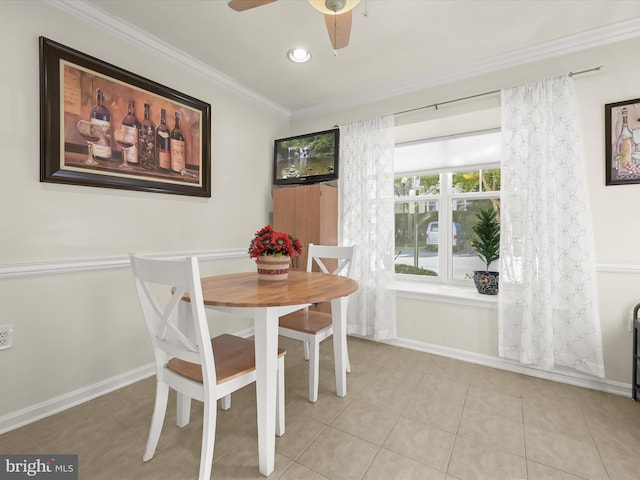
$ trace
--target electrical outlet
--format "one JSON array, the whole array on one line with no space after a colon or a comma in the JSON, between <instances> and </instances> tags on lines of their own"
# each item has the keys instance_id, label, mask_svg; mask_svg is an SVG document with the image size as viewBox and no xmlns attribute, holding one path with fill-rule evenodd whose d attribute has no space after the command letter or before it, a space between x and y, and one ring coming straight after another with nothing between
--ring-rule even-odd
<instances>
[{"instance_id":1,"label":"electrical outlet","mask_svg":"<svg viewBox=\"0 0 640 480\"><path fill-rule=\"evenodd\" d=\"M0 350L7 349L12 346L13 338L13 325L5 325L0 327Z\"/></svg>"}]
</instances>

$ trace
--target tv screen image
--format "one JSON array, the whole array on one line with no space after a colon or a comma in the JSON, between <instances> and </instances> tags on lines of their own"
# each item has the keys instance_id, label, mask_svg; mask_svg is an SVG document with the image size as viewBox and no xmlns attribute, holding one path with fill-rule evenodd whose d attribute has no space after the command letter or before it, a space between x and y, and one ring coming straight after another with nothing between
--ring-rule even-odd
<instances>
[{"instance_id":1,"label":"tv screen image","mask_svg":"<svg viewBox=\"0 0 640 480\"><path fill-rule=\"evenodd\" d=\"M330 181L338 179L339 141L339 129L334 129L274 140L274 152L273 185L279 185L313 183Z\"/></svg>"}]
</instances>

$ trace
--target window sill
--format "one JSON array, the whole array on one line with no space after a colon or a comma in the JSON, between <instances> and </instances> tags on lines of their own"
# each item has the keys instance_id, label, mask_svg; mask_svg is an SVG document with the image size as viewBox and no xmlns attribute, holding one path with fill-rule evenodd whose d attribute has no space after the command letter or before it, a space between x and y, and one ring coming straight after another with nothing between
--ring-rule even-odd
<instances>
[{"instance_id":1,"label":"window sill","mask_svg":"<svg viewBox=\"0 0 640 480\"><path fill-rule=\"evenodd\" d=\"M498 308L498 295L484 295L477 292L474 287L459 286L453 285L446 285L429 282L422 282L396 279L393 286L397 298L404 298L433 301L437 302L488 308Z\"/></svg>"}]
</instances>

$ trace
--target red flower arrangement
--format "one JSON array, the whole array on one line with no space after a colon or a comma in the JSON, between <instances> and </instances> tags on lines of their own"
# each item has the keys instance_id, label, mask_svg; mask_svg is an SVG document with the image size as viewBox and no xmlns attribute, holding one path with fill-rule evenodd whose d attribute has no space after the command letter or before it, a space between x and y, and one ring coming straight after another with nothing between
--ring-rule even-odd
<instances>
[{"instance_id":1,"label":"red flower arrangement","mask_svg":"<svg viewBox=\"0 0 640 480\"><path fill-rule=\"evenodd\" d=\"M251 258L270 255L279 256L288 255L292 260L302 253L302 246L299 240L288 233L274 231L271 225L267 225L255 233L254 237L251 241L248 251Z\"/></svg>"}]
</instances>

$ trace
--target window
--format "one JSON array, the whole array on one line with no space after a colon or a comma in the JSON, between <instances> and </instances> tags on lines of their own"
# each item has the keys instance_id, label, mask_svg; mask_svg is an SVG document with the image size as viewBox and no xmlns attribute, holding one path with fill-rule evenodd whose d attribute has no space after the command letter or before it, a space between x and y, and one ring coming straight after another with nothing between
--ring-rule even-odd
<instances>
[{"instance_id":1,"label":"window","mask_svg":"<svg viewBox=\"0 0 640 480\"><path fill-rule=\"evenodd\" d=\"M446 283L463 283L471 281L473 271L486 268L473 250L471 244L474 237L473 228L478 210L489 208L499 209L500 201L500 131L494 131L442 138L396 146L395 213L395 263L396 273L422 276Z\"/></svg>"}]
</instances>

